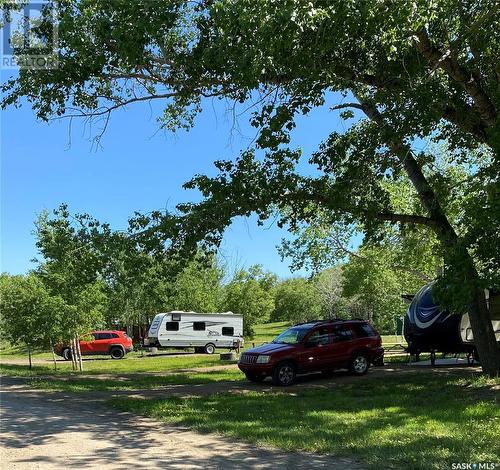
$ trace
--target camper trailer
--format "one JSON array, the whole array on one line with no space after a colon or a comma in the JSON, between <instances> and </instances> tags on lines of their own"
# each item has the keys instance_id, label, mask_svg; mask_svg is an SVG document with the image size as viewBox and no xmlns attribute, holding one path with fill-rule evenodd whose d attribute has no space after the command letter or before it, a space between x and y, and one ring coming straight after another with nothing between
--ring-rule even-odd
<instances>
[{"instance_id":1,"label":"camper trailer","mask_svg":"<svg viewBox=\"0 0 500 470\"><path fill-rule=\"evenodd\" d=\"M408 345L407 351L417 355L422 352L431 352L431 362L435 363L435 352L452 353L467 353L470 358L478 358L468 314L454 314L440 309L433 299L432 293L433 281L425 286L412 298L404 320L404 335ZM486 291L490 316L497 341L500 348L500 295L496 292Z\"/></svg>"},{"instance_id":2,"label":"camper trailer","mask_svg":"<svg viewBox=\"0 0 500 470\"><path fill-rule=\"evenodd\" d=\"M156 315L149 329L148 336L145 341L145 345L162 348L187 348L194 347L196 352L204 352L208 354L213 354L217 348L235 348L243 345L243 316L231 312L221 313L201 313L178 311L174 311L166 313L160 313Z\"/></svg>"}]
</instances>

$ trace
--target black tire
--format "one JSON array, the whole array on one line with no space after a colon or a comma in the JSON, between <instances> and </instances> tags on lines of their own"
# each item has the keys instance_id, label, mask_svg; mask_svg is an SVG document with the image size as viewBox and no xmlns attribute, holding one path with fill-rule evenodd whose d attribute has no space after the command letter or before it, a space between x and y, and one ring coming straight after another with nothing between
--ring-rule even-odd
<instances>
[{"instance_id":1,"label":"black tire","mask_svg":"<svg viewBox=\"0 0 500 470\"><path fill-rule=\"evenodd\" d=\"M214 354L216 349L214 344L210 343L208 343L204 348L204 352L207 354Z\"/></svg>"},{"instance_id":2,"label":"black tire","mask_svg":"<svg viewBox=\"0 0 500 470\"><path fill-rule=\"evenodd\" d=\"M295 382L296 376L296 368L294 364L288 360L277 365L274 369L272 378L273 384L280 386L287 386L291 385Z\"/></svg>"},{"instance_id":3,"label":"black tire","mask_svg":"<svg viewBox=\"0 0 500 470\"><path fill-rule=\"evenodd\" d=\"M62 357L67 361L71 360L71 352L70 348L65 348L62 352Z\"/></svg>"},{"instance_id":4,"label":"black tire","mask_svg":"<svg viewBox=\"0 0 500 470\"><path fill-rule=\"evenodd\" d=\"M354 375L359 376L365 375L368 371L370 364L366 353L362 352L358 352L353 355L350 361L349 365L349 369L350 373Z\"/></svg>"},{"instance_id":5,"label":"black tire","mask_svg":"<svg viewBox=\"0 0 500 470\"><path fill-rule=\"evenodd\" d=\"M122 359L125 355L125 351L120 347L113 347L112 349L111 347L110 354L112 359Z\"/></svg>"},{"instance_id":6,"label":"black tire","mask_svg":"<svg viewBox=\"0 0 500 470\"><path fill-rule=\"evenodd\" d=\"M259 383L264 381L266 377L262 375L259 375L248 372L244 372L246 377L249 381Z\"/></svg>"}]
</instances>

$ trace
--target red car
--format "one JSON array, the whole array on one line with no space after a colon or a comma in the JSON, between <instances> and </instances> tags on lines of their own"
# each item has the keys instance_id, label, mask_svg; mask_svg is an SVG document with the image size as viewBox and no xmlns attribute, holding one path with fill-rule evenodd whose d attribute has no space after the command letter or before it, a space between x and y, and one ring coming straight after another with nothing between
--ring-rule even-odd
<instances>
[{"instance_id":1,"label":"red car","mask_svg":"<svg viewBox=\"0 0 500 470\"><path fill-rule=\"evenodd\" d=\"M359 320L330 320L328 321L315 321L296 325L286 330L271 342L248 350L243 353L238 363L239 368L249 380L258 382L263 381L266 377L271 376L274 384L284 386L291 385L295 380L297 373L306 373L316 371L329 372L339 368L347 368L355 375L362 375L368 372L370 364L383 365L384 352L380 335L367 321Z\"/></svg>"},{"instance_id":2,"label":"red car","mask_svg":"<svg viewBox=\"0 0 500 470\"><path fill-rule=\"evenodd\" d=\"M102 331L94 331L87 335L82 336L79 342L82 355L109 355L114 359L119 359L124 358L125 354L133 350L132 340L125 332L117 330L104 330ZM70 347L66 344L59 344L54 347L55 353L67 360L71 360L71 352Z\"/></svg>"}]
</instances>

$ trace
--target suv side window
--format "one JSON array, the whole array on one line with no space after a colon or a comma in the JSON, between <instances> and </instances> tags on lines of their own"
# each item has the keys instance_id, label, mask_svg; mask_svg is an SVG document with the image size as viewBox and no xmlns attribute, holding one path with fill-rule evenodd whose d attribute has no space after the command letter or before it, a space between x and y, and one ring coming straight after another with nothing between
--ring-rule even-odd
<instances>
[{"instance_id":1,"label":"suv side window","mask_svg":"<svg viewBox=\"0 0 500 470\"><path fill-rule=\"evenodd\" d=\"M97 339L104 340L111 339L111 333L99 333Z\"/></svg>"},{"instance_id":2,"label":"suv side window","mask_svg":"<svg viewBox=\"0 0 500 470\"><path fill-rule=\"evenodd\" d=\"M357 337L367 337L376 336L376 334L373 328L367 323L362 323L360 324L354 324L353 327Z\"/></svg>"},{"instance_id":3,"label":"suv side window","mask_svg":"<svg viewBox=\"0 0 500 470\"><path fill-rule=\"evenodd\" d=\"M311 333L307 340L307 343L311 344L320 345L324 345L329 344L330 340L329 329L326 327L322 327L324 328L320 328L315 331Z\"/></svg>"},{"instance_id":4,"label":"suv side window","mask_svg":"<svg viewBox=\"0 0 500 470\"><path fill-rule=\"evenodd\" d=\"M339 326L335 326L333 329L333 333L334 341L336 342L343 341L347 341L353 339L353 333L350 327L345 325L341 325Z\"/></svg>"}]
</instances>

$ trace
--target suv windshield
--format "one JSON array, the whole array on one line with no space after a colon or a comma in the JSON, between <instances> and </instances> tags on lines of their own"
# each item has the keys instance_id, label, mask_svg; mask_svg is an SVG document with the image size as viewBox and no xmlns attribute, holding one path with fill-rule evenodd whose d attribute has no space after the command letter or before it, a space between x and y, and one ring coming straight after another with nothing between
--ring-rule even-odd
<instances>
[{"instance_id":1,"label":"suv windshield","mask_svg":"<svg viewBox=\"0 0 500 470\"><path fill-rule=\"evenodd\" d=\"M282 333L272 341L272 343L283 344L296 344L302 341L306 333L311 329L302 327L292 327Z\"/></svg>"}]
</instances>

